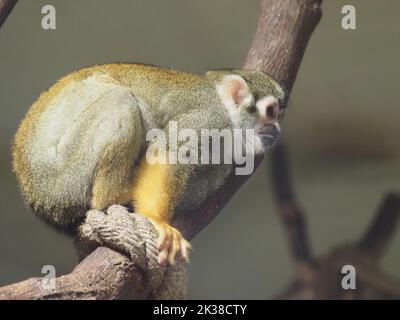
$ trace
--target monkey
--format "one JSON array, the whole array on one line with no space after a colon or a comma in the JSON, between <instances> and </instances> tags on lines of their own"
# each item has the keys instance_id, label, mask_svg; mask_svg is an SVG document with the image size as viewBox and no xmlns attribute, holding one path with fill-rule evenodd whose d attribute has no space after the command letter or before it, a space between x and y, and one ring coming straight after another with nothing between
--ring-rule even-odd
<instances>
[{"instance_id":1,"label":"monkey","mask_svg":"<svg viewBox=\"0 0 400 320\"><path fill-rule=\"evenodd\" d=\"M178 260L188 261L189 244L178 230L169 224L175 213L188 211L198 207L212 194L221 187L232 170L233 165L171 164L149 163L145 154L152 142L146 140L146 133L155 128L159 128L168 134L168 122L176 121L179 128L202 129L255 129L254 149L256 154L265 152L274 144L280 133L279 121L284 109L285 95L281 86L268 75L259 71L248 71L236 69L212 70L200 75L152 65L129 63L111 63L87 67L66 75L41 94L33 104L20 124L12 145L13 168L26 203L38 217L58 230L74 236L89 209L105 210L113 204L130 205L134 211L150 219L158 233L159 265L173 264Z\"/></svg>"}]
</instances>

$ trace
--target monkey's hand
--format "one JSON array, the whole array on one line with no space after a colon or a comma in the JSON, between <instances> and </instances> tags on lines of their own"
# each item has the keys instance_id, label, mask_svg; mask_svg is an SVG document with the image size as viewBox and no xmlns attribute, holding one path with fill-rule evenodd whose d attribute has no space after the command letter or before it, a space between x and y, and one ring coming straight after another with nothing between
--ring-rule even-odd
<instances>
[{"instance_id":1,"label":"monkey's hand","mask_svg":"<svg viewBox=\"0 0 400 320\"><path fill-rule=\"evenodd\" d=\"M157 245L159 250L158 263L164 267L167 263L174 265L176 260L182 260L188 262L189 260L188 255L188 251L192 248L188 241L185 240L179 230L173 227L166 222L156 218L152 218L148 217L148 218L153 224L155 228L158 233L158 240Z\"/></svg>"},{"instance_id":2,"label":"monkey's hand","mask_svg":"<svg viewBox=\"0 0 400 320\"><path fill-rule=\"evenodd\" d=\"M105 212L93 209L87 212L85 220L78 229L78 237L74 240L79 253L84 254L88 254L100 245L107 246L129 256L134 262L139 267L146 271L148 275L149 285L152 290L151 296L155 299L180 299L184 298L186 289L186 278L184 270L184 264L180 263L173 266L164 267L159 265L158 258L159 251L157 247L157 236L156 231L150 220L138 214L129 212L126 208L119 205L112 205ZM84 258L81 254L80 258Z\"/></svg>"},{"instance_id":3,"label":"monkey's hand","mask_svg":"<svg viewBox=\"0 0 400 320\"><path fill-rule=\"evenodd\" d=\"M112 205L105 211L101 211L93 209L87 212L85 221L78 227L78 233L74 243L81 259L91 253L94 249L100 245L106 246L128 255L134 260L141 258L140 264L146 260L145 256L151 254L153 263L158 263L157 233L150 220L143 216L128 211L125 207L118 205ZM144 248L146 252L142 252Z\"/></svg>"},{"instance_id":4,"label":"monkey's hand","mask_svg":"<svg viewBox=\"0 0 400 320\"><path fill-rule=\"evenodd\" d=\"M146 217L146 219L135 219L135 214L131 213L124 207L117 205L113 205L104 212L96 210L91 210L87 212L87 216L85 221L78 229L78 236L75 240L75 246L81 260L85 257L97 247L100 245L104 245L127 254L133 259L139 258L137 252L143 249L143 243L150 241L147 245L150 250L157 260L158 264L165 266L168 262L174 266L177 258L184 261L188 261L188 251L191 245L184 239L179 231L160 219ZM153 244L150 239L157 237L155 233L158 232L158 241ZM155 230L151 226L153 225Z\"/></svg>"},{"instance_id":5,"label":"monkey's hand","mask_svg":"<svg viewBox=\"0 0 400 320\"><path fill-rule=\"evenodd\" d=\"M143 251L143 244L151 251L153 256L157 257L158 253L156 246L156 232L149 220L128 211L125 207L118 205L112 205L105 212L93 209L87 212L85 221L78 227L78 233L75 241L75 245L81 258L83 258L100 245L106 246L128 255L134 260L140 256L144 256L148 253L139 254L140 251Z\"/></svg>"}]
</instances>

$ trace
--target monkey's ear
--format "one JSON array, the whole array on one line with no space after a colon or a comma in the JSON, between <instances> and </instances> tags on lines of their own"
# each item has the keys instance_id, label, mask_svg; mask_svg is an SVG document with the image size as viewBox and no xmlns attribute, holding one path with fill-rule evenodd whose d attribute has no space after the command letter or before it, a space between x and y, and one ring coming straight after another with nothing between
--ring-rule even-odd
<instances>
[{"instance_id":1,"label":"monkey's ear","mask_svg":"<svg viewBox=\"0 0 400 320\"><path fill-rule=\"evenodd\" d=\"M232 107L232 106L236 107L240 105L244 100L246 98L250 95L250 89L248 85L245 80L241 77L237 75L231 75L233 74L224 76L222 80L217 84L216 88L217 92L223 103L226 107Z\"/></svg>"}]
</instances>

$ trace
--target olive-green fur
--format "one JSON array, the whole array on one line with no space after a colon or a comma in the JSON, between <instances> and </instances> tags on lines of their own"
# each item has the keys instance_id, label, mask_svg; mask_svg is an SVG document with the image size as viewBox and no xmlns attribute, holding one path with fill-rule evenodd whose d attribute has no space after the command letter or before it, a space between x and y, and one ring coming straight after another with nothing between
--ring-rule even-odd
<instances>
[{"instance_id":1,"label":"olive-green fur","mask_svg":"<svg viewBox=\"0 0 400 320\"><path fill-rule=\"evenodd\" d=\"M232 128L232 122L215 89L216 84L225 74L236 74L242 76L249 85L254 96L274 95L281 101L284 97L283 92L273 79L260 72L233 70L210 71L204 75L188 73L143 64L106 64L85 68L64 77L42 94L32 106L20 126L13 145L13 165L24 196L27 202L42 219L61 229L66 229L79 222L95 200L107 206L117 202L121 204L129 202L130 191L134 182L136 169L147 148L146 133L153 128L162 128L167 134L169 121L177 121L179 128L190 128L195 130ZM177 164L174 169L174 180L176 184L176 212L194 208L220 187L232 169L230 165L185 165ZM244 118L253 116L243 111Z\"/></svg>"}]
</instances>

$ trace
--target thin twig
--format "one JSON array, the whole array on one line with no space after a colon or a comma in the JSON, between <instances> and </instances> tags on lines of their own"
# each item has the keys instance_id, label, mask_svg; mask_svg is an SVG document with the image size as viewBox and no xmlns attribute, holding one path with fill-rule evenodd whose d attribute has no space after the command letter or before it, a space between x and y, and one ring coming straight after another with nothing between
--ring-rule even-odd
<instances>
[{"instance_id":1,"label":"thin twig","mask_svg":"<svg viewBox=\"0 0 400 320\"><path fill-rule=\"evenodd\" d=\"M298 264L311 262L313 258L308 238L306 220L302 209L298 202L294 193L290 167L286 148L281 142L272 150L271 165L271 171L274 196L280 214L279 215L286 230L287 235L289 239L289 244L293 257Z\"/></svg>"},{"instance_id":2,"label":"thin twig","mask_svg":"<svg viewBox=\"0 0 400 320\"><path fill-rule=\"evenodd\" d=\"M400 215L400 196L395 193L388 193L386 196L377 212L376 216L366 233L359 242L359 246L361 250L377 259L381 257L385 252L389 242L395 232Z\"/></svg>"}]
</instances>

